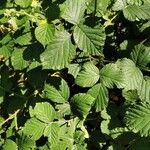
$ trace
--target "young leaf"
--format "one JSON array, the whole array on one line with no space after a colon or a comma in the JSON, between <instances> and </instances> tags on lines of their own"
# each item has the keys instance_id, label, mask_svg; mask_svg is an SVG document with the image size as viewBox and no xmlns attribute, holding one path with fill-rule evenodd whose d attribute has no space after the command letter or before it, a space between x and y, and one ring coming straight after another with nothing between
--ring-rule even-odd
<instances>
[{"instance_id":1,"label":"young leaf","mask_svg":"<svg viewBox=\"0 0 150 150\"><path fill-rule=\"evenodd\" d=\"M128 108L125 119L126 123L126 124L130 130L131 130L136 133L139 132L141 136L149 136L150 134L150 104L137 104L133 106Z\"/></svg>"},{"instance_id":2,"label":"young leaf","mask_svg":"<svg viewBox=\"0 0 150 150\"><path fill-rule=\"evenodd\" d=\"M109 96L107 88L103 85L101 84L97 84L91 88L88 92L88 94L89 94L93 97L95 98L95 107L97 112L102 111L105 107L106 109L107 103L108 105Z\"/></svg>"},{"instance_id":3,"label":"young leaf","mask_svg":"<svg viewBox=\"0 0 150 150\"><path fill-rule=\"evenodd\" d=\"M42 44L44 45L42 46L44 46L50 43L50 42L53 38L55 29L54 26L55 25L49 24L45 21L41 22L43 23L40 23L38 27L36 27L35 32L35 36L38 41Z\"/></svg>"},{"instance_id":4,"label":"young leaf","mask_svg":"<svg viewBox=\"0 0 150 150\"><path fill-rule=\"evenodd\" d=\"M78 86L86 87L90 87L94 85L99 79L99 69L92 63L89 62L84 64L82 69L77 76L76 81L75 79L76 84L80 85Z\"/></svg>"},{"instance_id":5,"label":"young leaf","mask_svg":"<svg viewBox=\"0 0 150 150\"><path fill-rule=\"evenodd\" d=\"M41 61L44 69L61 69L66 67L72 59L72 55L73 57L75 54L75 49L71 42L70 35L68 32L64 31L59 31L61 32L57 32L57 33L46 49L41 55Z\"/></svg>"},{"instance_id":6,"label":"young leaf","mask_svg":"<svg viewBox=\"0 0 150 150\"><path fill-rule=\"evenodd\" d=\"M55 116L55 110L54 109L49 103L45 102L40 102L42 103L37 103L34 109L35 117L43 122L47 123L52 122Z\"/></svg>"},{"instance_id":7,"label":"young leaf","mask_svg":"<svg viewBox=\"0 0 150 150\"><path fill-rule=\"evenodd\" d=\"M83 118L86 117L90 110L95 99L96 98L94 98L89 94L80 93L75 95L74 95L71 100L71 106L72 110L75 115L79 116L79 118Z\"/></svg>"},{"instance_id":8,"label":"young leaf","mask_svg":"<svg viewBox=\"0 0 150 150\"><path fill-rule=\"evenodd\" d=\"M100 55L100 54L102 55L103 48L105 40L105 36L104 29L102 27L96 28L91 28L87 26L83 25L79 25L75 27L73 35L74 37L74 39L78 47L85 52L86 52L92 55Z\"/></svg>"},{"instance_id":9,"label":"young leaf","mask_svg":"<svg viewBox=\"0 0 150 150\"><path fill-rule=\"evenodd\" d=\"M68 101L70 94L70 90L65 80L61 79L61 83L59 87L59 89L58 89L51 85L47 84L45 84L44 92L45 92L46 97L50 99L52 101L58 103L66 103L64 102Z\"/></svg>"},{"instance_id":10,"label":"young leaf","mask_svg":"<svg viewBox=\"0 0 150 150\"><path fill-rule=\"evenodd\" d=\"M84 12L86 7L85 0L79 0L81 1L75 0L67 0L65 3L65 9L62 15L62 19L63 18L67 21L73 24L79 24L80 20L83 18Z\"/></svg>"}]
</instances>

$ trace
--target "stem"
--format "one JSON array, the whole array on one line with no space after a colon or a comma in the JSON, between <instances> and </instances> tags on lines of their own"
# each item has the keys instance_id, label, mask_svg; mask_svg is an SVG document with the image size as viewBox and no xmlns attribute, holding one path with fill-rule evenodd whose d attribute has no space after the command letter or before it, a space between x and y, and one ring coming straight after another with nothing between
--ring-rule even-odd
<instances>
[{"instance_id":1,"label":"stem","mask_svg":"<svg viewBox=\"0 0 150 150\"><path fill-rule=\"evenodd\" d=\"M94 7L94 16L95 18L97 7L97 0L95 0Z\"/></svg>"},{"instance_id":2,"label":"stem","mask_svg":"<svg viewBox=\"0 0 150 150\"><path fill-rule=\"evenodd\" d=\"M0 124L0 128L6 123L10 120L13 119L17 118L17 113L18 114L20 110L18 108L18 110L14 112L15 113L10 116ZM17 119L15 121L15 125L17 125L16 128L18 128L18 125L16 123Z\"/></svg>"}]
</instances>

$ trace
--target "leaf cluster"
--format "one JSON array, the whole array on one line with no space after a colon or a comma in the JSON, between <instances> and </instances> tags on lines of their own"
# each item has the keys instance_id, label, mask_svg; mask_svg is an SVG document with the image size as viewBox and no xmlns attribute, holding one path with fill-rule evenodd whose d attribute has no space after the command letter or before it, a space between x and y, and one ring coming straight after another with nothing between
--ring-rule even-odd
<instances>
[{"instance_id":1,"label":"leaf cluster","mask_svg":"<svg viewBox=\"0 0 150 150\"><path fill-rule=\"evenodd\" d=\"M42 150L126 150L149 150L150 144L150 43L150 4L149 0L13 0L1 0L0 3L0 149L9 150L31 150L35 149Z\"/></svg>"}]
</instances>

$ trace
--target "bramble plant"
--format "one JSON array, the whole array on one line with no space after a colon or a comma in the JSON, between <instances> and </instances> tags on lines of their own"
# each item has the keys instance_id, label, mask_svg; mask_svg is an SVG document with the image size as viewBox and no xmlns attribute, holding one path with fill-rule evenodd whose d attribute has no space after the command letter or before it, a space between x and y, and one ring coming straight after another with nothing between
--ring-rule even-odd
<instances>
[{"instance_id":1,"label":"bramble plant","mask_svg":"<svg viewBox=\"0 0 150 150\"><path fill-rule=\"evenodd\" d=\"M44 150L145 150L150 150L150 62L150 0L13 0L1 0L0 3L0 149L7 150L29 150L33 149Z\"/></svg>"}]
</instances>

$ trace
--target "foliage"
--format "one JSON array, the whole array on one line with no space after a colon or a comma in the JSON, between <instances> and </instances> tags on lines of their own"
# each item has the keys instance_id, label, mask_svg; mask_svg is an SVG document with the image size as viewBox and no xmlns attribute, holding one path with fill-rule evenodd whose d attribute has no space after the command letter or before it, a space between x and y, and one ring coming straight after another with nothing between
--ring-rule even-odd
<instances>
[{"instance_id":1,"label":"foliage","mask_svg":"<svg viewBox=\"0 0 150 150\"><path fill-rule=\"evenodd\" d=\"M13 0L1 0L0 3L0 149L9 150L29 150L33 149L46 150L98 150L102 149L113 150L149 150L150 144L150 38L150 4L149 0Z\"/></svg>"}]
</instances>

